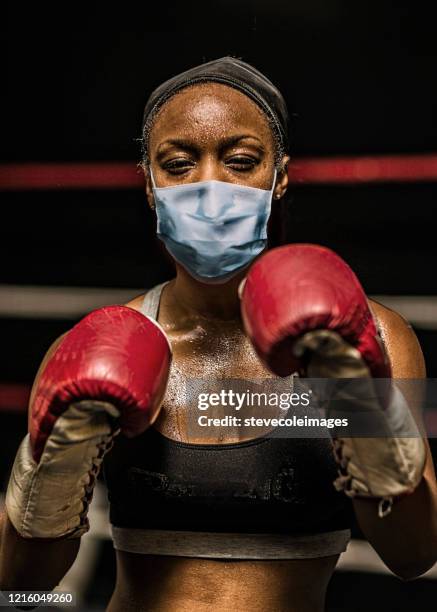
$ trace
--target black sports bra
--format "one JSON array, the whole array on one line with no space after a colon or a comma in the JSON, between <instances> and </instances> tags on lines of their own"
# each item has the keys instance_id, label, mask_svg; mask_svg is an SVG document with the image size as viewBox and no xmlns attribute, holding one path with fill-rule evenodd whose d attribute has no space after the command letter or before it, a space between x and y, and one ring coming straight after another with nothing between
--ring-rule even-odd
<instances>
[{"instance_id":1,"label":"black sports bra","mask_svg":"<svg viewBox=\"0 0 437 612\"><path fill-rule=\"evenodd\" d=\"M336 468L329 439L323 438L300 439L272 438L265 437L239 443L219 445L202 445L177 442L166 437L152 427L135 439L117 438L114 447L105 460L105 477L109 492L111 524L117 527L184 531L267 533L316 533L346 529L350 526L351 510L350 502L344 494L335 490L332 483L336 476Z\"/></svg>"},{"instance_id":2,"label":"black sports bra","mask_svg":"<svg viewBox=\"0 0 437 612\"><path fill-rule=\"evenodd\" d=\"M169 439L152 427L139 437L127 440L123 435L117 437L113 448L104 460L104 472L110 504L110 517L115 547L126 551L156 554L180 554L186 556L217 556L245 558L244 547L253 552L246 552L252 558L296 558L337 554L343 550L350 536L352 509L351 501L341 492L337 492L332 483L338 474L330 441L325 429L317 439L263 437L238 443L216 445L183 443ZM232 534L282 534L279 542L288 544L280 550L271 542L264 541L260 546L253 545L255 536L239 545L238 553L231 553ZM163 283L146 293L142 312L156 320ZM213 534L223 534L225 545L203 538Z\"/></svg>"}]
</instances>

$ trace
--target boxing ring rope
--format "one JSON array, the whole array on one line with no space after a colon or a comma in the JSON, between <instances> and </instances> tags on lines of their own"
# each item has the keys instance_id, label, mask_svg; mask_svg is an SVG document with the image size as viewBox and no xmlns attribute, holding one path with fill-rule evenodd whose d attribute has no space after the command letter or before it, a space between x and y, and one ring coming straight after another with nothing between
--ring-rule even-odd
<instances>
[{"instance_id":1,"label":"boxing ring rope","mask_svg":"<svg viewBox=\"0 0 437 612\"><path fill-rule=\"evenodd\" d=\"M115 288L83 287L61 287L37 285L18 285L0 284L0 317L5 317L39 319L72 319L83 316L91 310L110 304L123 304L144 293L144 289L140 288L123 289ZM422 329L437 330L437 296L379 295L370 295L371 298L399 312L414 325Z\"/></svg>"},{"instance_id":2,"label":"boxing ring rope","mask_svg":"<svg viewBox=\"0 0 437 612\"><path fill-rule=\"evenodd\" d=\"M294 184L357 184L389 182L425 182L437 180L437 153L427 154L331 157L327 158L294 158L289 165L289 179ZM45 163L32 163L0 164L0 190L4 191L100 189L140 189L143 185L143 177L141 169L132 162L117 162Z\"/></svg>"}]
</instances>

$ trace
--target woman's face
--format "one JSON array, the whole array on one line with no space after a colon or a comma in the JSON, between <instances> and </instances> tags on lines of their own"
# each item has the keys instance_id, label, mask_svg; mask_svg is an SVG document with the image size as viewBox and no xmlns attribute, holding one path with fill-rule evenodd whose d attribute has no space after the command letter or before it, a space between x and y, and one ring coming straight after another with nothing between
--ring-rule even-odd
<instances>
[{"instance_id":1,"label":"woman's face","mask_svg":"<svg viewBox=\"0 0 437 612\"><path fill-rule=\"evenodd\" d=\"M263 111L245 95L230 87L215 83L204 83L185 89L174 96L160 109L150 132L148 152L155 182L158 187L209 180L215 180L246 185L268 190L272 188L275 162L275 143L271 128ZM283 197L288 183L287 172L281 170L278 174L273 198ZM153 206L153 195L150 176L146 177L146 188L149 204ZM289 160L284 155L283 165Z\"/></svg>"}]
</instances>

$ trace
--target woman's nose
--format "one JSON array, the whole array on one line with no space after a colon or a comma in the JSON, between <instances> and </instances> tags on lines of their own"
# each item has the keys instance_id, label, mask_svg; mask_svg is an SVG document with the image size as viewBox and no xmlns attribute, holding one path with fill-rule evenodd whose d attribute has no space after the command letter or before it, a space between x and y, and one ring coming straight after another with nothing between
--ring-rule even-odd
<instances>
[{"instance_id":1,"label":"woman's nose","mask_svg":"<svg viewBox=\"0 0 437 612\"><path fill-rule=\"evenodd\" d=\"M196 174L196 181L204 182L207 181L215 180L217 181L224 180L223 174L223 170L222 166L219 162L219 160L211 159L206 159L201 161L201 162L198 166Z\"/></svg>"},{"instance_id":2,"label":"woman's nose","mask_svg":"<svg viewBox=\"0 0 437 612\"><path fill-rule=\"evenodd\" d=\"M199 195L199 204L197 212L200 215L205 219L213 220L218 218L225 202L223 201L224 195L220 189L220 183L214 182L209 182L201 188ZM215 179L209 179L210 181Z\"/></svg>"},{"instance_id":3,"label":"woman's nose","mask_svg":"<svg viewBox=\"0 0 437 612\"><path fill-rule=\"evenodd\" d=\"M223 205L223 193L220 192L220 185L225 179L222 167L213 160L209 160L202 164L196 177L196 180L203 183L208 183L201 187L199 194L199 202L198 213L207 219L217 219L220 215L220 210Z\"/></svg>"}]
</instances>

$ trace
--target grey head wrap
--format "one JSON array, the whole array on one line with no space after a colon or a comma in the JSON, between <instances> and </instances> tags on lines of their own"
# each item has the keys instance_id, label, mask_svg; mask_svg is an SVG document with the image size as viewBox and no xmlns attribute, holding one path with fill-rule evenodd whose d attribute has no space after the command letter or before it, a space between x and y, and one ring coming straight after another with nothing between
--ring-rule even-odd
<instances>
[{"instance_id":1,"label":"grey head wrap","mask_svg":"<svg viewBox=\"0 0 437 612\"><path fill-rule=\"evenodd\" d=\"M196 83L209 82L218 82L232 87L247 95L265 112L283 151L288 151L289 145L289 135L288 131L289 121L286 103L281 93L271 81L258 70L242 60L227 56L192 68L177 75L164 82L153 91L146 104L143 119L143 140L144 154L147 155L147 135L154 117L163 104L171 97L184 88Z\"/></svg>"}]
</instances>

